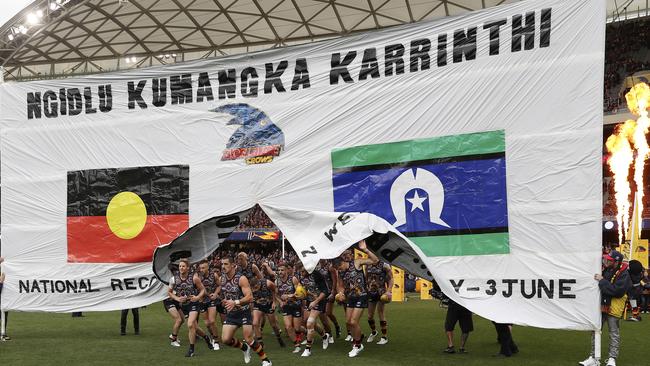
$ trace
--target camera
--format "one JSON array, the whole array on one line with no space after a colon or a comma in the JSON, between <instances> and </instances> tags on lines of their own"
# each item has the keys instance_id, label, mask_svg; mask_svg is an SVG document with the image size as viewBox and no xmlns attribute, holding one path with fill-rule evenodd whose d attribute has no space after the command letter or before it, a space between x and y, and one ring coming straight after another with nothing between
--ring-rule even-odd
<instances>
[{"instance_id":1,"label":"camera","mask_svg":"<svg viewBox=\"0 0 650 366\"><path fill-rule=\"evenodd\" d=\"M434 298L440 300L440 307L447 307L449 304L450 300L442 291L432 288L429 290L429 294Z\"/></svg>"}]
</instances>

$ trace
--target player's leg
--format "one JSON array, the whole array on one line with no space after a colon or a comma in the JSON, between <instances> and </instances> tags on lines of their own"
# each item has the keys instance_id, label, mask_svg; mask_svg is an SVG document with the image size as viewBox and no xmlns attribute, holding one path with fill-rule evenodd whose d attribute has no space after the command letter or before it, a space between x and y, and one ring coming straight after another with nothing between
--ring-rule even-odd
<instances>
[{"instance_id":1,"label":"player's leg","mask_svg":"<svg viewBox=\"0 0 650 366\"><path fill-rule=\"evenodd\" d=\"M293 353L296 353L300 351L300 346L298 341L297 343L297 340L293 323L293 316L285 312L283 315L283 320L285 328L290 339L294 344L294 349Z\"/></svg>"},{"instance_id":2,"label":"player's leg","mask_svg":"<svg viewBox=\"0 0 650 366\"><path fill-rule=\"evenodd\" d=\"M249 324L242 325L244 338L249 346L249 356L248 360L244 359L247 364L250 360L250 350L256 352L262 361L262 365L270 365L271 363L266 354L263 345L258 342L254 339L254 333L253 326Z\"/></svg>"},{"instance_id":3,"label":"player's leg","mask_svg":"<svg viewBox=\"0 0 650 366\"><path fill-rule=\"evenodd\" d=\"M197 327L197 321L199 313L197 309L192 309L189 313L187 321L188 326L188 330L189 348L186 357L193 357L194 355Z\"/></svg>"},{"instance_id":4,"label":"player's leg","mask_svg":"<svg viewBox=\"0 0 650 366\"><path fill-rule=\"evenodd\" d=\"M253 312L253 328L255 340L263 345L263 339L261 325L264 314L261 309L254 309Z\"/></svg>"},{"instance_id":5,"label":"player's leg","mask_svg":"<svg viewBox=\"0 0 650 366\"><path fill-rule=\"evenodd\" d=\"M184 315L179 309L174 306L170 306L167 310L169 314L172 318L174 322L172 328L172 332L169 337L172 346L179 347L181 342L178 340L178 333L184 321Z\"/></svg>"},{"instance_id":6,"label":"player's leg","mask_svg":"<svg viewBox=\"0 0 650 366\"><path fill-rule=\"evenodd\" d=\"M376 329L376 323L374 317L378 302L377 301L373 301L371 300L368 305L368 324L371 330L370 334L367 339L367 343L372 343L375 338L378 334L377 330Z\"/></svg>"},{"instance_id":7,"label":"player's leg","mask_svg":"<svg viewBox=\"0 0 650 366\"><path fill-rule=\"evenodd\" d=\"M334 301L328 301L326 305L326 311L327 317L334 325L336 334L336 338L340 338L341 331L340 326L336 317L333 312L334 306Z\"/></svg>"},{"instance_id":8,"label":"player's leg","mask_svg":"<svg viewBox=\"0 0 650 366\"><path fill-rule=\"evenodd\" d=\"M306 336L306 341L307 341L305 349L301 356L304 357L308 357L311 355L311 351L313 343L316 323L319 313L317 310L311 310L307 319L306 324L307 335Z\"/></svg>"},{"instance_id":9,"label":"player's leg","mask_svg":"<svg viewBox=\"0 0 650 366\"><path fill-rule=\"evenodd\" d=\"M387 330L386 306L385 302L381 302L381 301L377 303L377 312L379 317L381 334L382 334L381 339L376 343L382 345L388 343Z\"/></svg>"},{"instance_id":10,"label":"player's leg","mask_svg":"<svg viewBox=\"0 0 650 366\"><path fill-rule=\"evenodd\" d=\"M215 306L209 306L204 316L206 321L206 325L211 335L212 341L212 345L214 350L219 350L219 337L217 329L216 322L217 311Z\"/></svg>"},{"instance_id":11,"label":"player's leg","mask_svg":"<svg viewBox=\"0 0 650 366\"><path fill-rule=\"evenodd\" d=\"M273 331L274 334L279 344L282 348L286 347L286 345L283 339L282 338L281 333L276 316L275 315L275 311L271 309L266 315L266 317L268 320L269 324L271 324Z\"/></svg>"}]
</instances>

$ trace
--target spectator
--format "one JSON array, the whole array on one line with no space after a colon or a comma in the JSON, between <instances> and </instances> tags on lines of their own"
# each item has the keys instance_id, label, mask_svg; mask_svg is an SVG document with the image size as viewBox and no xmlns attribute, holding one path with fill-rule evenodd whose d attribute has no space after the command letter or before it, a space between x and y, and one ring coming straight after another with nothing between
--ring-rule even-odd
<instances>
[{"instance_id":1,"label":"spectator","mask_svg":"<svg viewBox=\"0 0 650 366\"><path fill-rule=\"evenodd\" d=\"M642 307L642 311L645 315L646 314L650 313L650 274L648 269L647 268L644 272L644 276L641 282L642 286L643 286Z\"/></svg>"}]
</instances>

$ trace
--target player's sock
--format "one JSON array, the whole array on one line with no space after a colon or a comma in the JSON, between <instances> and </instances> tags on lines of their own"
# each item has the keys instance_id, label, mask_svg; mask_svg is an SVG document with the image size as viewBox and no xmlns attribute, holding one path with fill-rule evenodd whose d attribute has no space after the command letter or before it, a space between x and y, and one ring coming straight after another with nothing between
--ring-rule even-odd
<instances>
[{"instance_id":1,"label":"player's sock","mask_svg":"<svg viewBox=\"0 0 650 366\"><path fill-rule=\"evenodd\" d=\"M245 342L241 342L237 339L236 338L232 338L227 344L229 346L240 349L240 350L245 351L247 350L248 346Z\"/></svg>"},{"instance_id":2,"label":"player's sock","mask_svg":"<svg viewBox=\"0 0 650 366\"><path fill-rule=\"evenodd\" d=\"M194 352L195 346L194 344L190 344L189 347L190 351Z\"/></svg>"},{"instance_id":3,"label":"player's sock","mask_svg":"<svg viewBox=\"0 0 650 366\"><path fill-rule=\"evenodd\" d=\"M172 341L176 341L177 339L177 334L172 334L172 339L173 337Z\"/></svg>"},{"instance_id":4,"label":"player's sock","mask_svg":"<svg viewBox=\"0 0 650 366\"><path fill-rule=\"evenodd\" d=\"M311 340L307 339L306 349L311 350L313 342L313 340Z\"/></svg>"},{"instance_id":5,"label":"player's sock","mask_svg":"<svg viewBox=\"0 0 650 366\"><path fill-rule=\"evenodd\" d=\"M264 361L268 359L268 358L263 348L263 346L256 341L253 341L253 342L250 346L258 355L262 361Z\"/></svg>"},{"instance_id":6,"label":"player's sock","mask_svg":"<svg viewBox=\"0 0 650 366\"><path fill-rule=\"evenodd\" d=\"M257 337L256 340L263 348L264 345L263 338L261 337Z\"/></svg>"},{"instance_id":7,"label":"player's sock","mask_svg":"<svg viewBox=\"0 0 650 366\"><path fill-rule=\"evenodd\" d=\"M358 339L353 340L353 343L354 347L359 348L361 345L363 337L364 338L362 334L362 337Z\"/></svg>"},{"instance_id":8,"label":"player's sock","mask_svg":"<svg viewBox=\"0 0 650 366\"><path fill-rule=\"evenodd\" d=\"M368 319L368 323L373 334L374 333L376 332L376 323L374 319Z\"/></svg>"},{"instance_id":9,"label":"player's sock","mask_svg":"<svg viewBox=\"0 0 650 366\"><path fill-rule=\"evenodd\" d=\"M387 321L380 321L380 325L381 331L383 337L387 337Z\"/></svg>"}]
</instances>

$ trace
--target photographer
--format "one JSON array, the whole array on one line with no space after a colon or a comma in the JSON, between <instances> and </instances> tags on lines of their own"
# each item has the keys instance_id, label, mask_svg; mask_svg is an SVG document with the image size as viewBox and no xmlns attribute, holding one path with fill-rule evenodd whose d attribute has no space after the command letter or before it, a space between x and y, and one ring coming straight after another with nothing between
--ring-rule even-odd
<instances>
[{"instance_id":1,"label":"photographer","mask_svg":"<svg viewBox=\"0 0 650 366\"><path fill-rule=\"evenodd\" d=\"M623 256L620 252L612 251L608 254L603 255L603 269L602 274L597 274L593 277L598 282L601 294L601 300L602 324L607 324L609 331L609 357L606 366L616 366L616 360L620 345L620 320L624 314L628 296L627 294L633 286L631 281L627 263L623 263ZM600 365L600 361L594 357L595 332L592 336L592 350L589 358L579 363L581 366L596 366Z\"/></svg>"},{"instance_id":2,"label":"photographer","mask_svg":"<svg viewBox=\"0 0 650 366\"><path fill-rule=\"evenodd\" d=\"M457 322L458 322L461 330L462 331L460 344L459 353L466 353L465 346L467 340L469 336L469 333L473 331L473 325L472 312L452 300L449 300L449 305L447 311L445 323L445 329L447 337L447 348L443 351L446 353L452 354L456 352L453 344L454 334L454 329Z\"/></svg>"},{"instance_id":3,"label":"photographer","mask_svg":"<svg viewBox=\"0 0 650 366\"><path fill-rule=\"evenodd\" d=\"M444 326L447 337L447 348L442 352L452 354L457 353L453 344L453 333L456 323L459 323L462 332L459 353L466 353L465 345L471 331L473 331L473 325L472 312L448 298L440 289L437 283L433 281L429 294L434 298L440 300L440 307L447 307L447 312Z\"/></svg>"}]
</instances>

